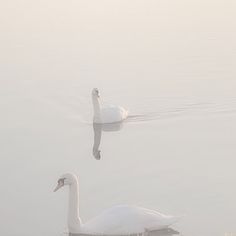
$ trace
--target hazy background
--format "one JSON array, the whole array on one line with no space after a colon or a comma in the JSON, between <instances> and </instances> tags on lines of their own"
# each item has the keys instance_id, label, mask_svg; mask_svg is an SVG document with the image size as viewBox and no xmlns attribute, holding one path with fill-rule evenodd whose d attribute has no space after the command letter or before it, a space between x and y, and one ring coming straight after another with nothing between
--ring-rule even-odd
<instances>
[{"instance_id":1,"label":"hazy background","mask_svg":"<svg viewBox=\"0 0 236 236\"><path fill-rule=\"evenodd\" d=\"M6 236L51 235L61 235L66 225L67 197L66 189L55 194L52 191L59 176L68 171L74 172L80 176L80 213L84 221L99 213L103 208L122 203L137 204L171 214L186 215L175 227L182 235L220 236L227 232L236 232L235 220L236 178L235 166L236 114L236 26L236 1L148 0L87 0L67 1L63 0L15 1L9 0L0 2L0 159L0 179L1 183L0 206L0 234ZM141 115L143 119L134 119L127 122L119 132L103 133L101 143L101 161L95 160L92 155L93 137L91 100L90 95L92 87L99 87L103 98L107 101L127 107L132 115Z\"/></svg>"}]
</instances>

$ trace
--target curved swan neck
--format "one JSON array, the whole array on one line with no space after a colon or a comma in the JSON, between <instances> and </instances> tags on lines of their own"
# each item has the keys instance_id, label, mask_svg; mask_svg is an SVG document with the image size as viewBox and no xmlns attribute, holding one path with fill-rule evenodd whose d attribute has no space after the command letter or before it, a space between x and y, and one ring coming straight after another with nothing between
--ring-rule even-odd
<instances>
[{"instance_id":1,"label":"curved swan neck","mask_svg":"<svg viewBox=\"0 0 236 236\"><path fill-rule=\"evenodd\" d=\"M81 225L81 220L79 216L79 187L78 180L74 178L74 182L69 186L69 202L68 221L68 227L70 232L78 232Z\"/></svg>"},{"instance_id":2,"label":"curved swan neck","mask_svg":"<svg viewBox=\"0 0 236 236\"><path fill-rule=\"evenodd\" d=\"M93 95L92 96L93 105L94 111L94 121L100 120L100 102L98 97Z\"/></svg>"}]
</instances>

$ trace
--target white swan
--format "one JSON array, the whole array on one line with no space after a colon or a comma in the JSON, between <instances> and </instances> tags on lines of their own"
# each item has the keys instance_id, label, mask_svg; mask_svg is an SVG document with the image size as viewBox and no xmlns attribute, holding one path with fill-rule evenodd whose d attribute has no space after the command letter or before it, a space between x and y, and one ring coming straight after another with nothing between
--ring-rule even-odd
<instances>
[{"instance_id":1,"label":"white swan","mask_svg":"<svg viewBox=\"0 0 236 236\"><path fill-rule=\"evenodd\" d=\"M94 117L93 122L96 123L111 123L120 122L124 120L128 117L128 111L126 110L122 107L118 106L110 105L106 107L101 108L100 100L100 96L99 92L97 88L94 88L92 91L92 99L94 111Z\"/></svg>"},{"instance_id":2,"label":"white swan","mask_svg":"<svg viewBox=\"0 0 236 236\"><path fill-rule=\"evenodd\" d=\"M69 203L68 222L68 226L70 233L79 234L88 234L111 235L119 235L136 234L145 232L149 231L158 230L166 228L177 221L179 217L167 216L152 210L147 209L139 207L124 205L115 206L106 210L98 216L83 224L79 216L79 208L78 179L75 175L68 173L70 174L65 174L59 178L57 187L55 188L54 192L60 188L65 185L69 185Z\"/></svg>"}]
</instances>

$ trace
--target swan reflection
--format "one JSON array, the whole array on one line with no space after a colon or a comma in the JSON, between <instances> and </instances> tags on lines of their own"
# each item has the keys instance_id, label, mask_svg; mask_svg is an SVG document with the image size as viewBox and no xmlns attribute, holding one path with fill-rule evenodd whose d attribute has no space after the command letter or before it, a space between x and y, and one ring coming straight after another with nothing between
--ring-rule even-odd
<instances>
[{"instance_id":1,"label":"swan reflection","mask_svg":"<svg viewBox=\"0 0 236 236\"><path fill-rule=\"evenodd\" d=\"M179 233L179 232L174 230L171 228L165 228L167 229L152 231L148 232L148 231L143 233L137 234L131 234L127 235L128 236L169 236L178 235ZM69 233L69 236L111 236L109 235L99 235L81 234L77 234ZM111 235L114 236L126 236L126 235Z\"/></svg>"},{"instance_id":2,"label":"swan reflection","mask_svg":"<svg viewBox=\"0 0 236 236\"><path fill-rule=\"evenodd\" d=\"M94 155L95 159L100 160L101 158L101 152L99 148L101 142L102 132L102 131L107 132L115 132L121 130L123 126L123 122L116 122L118 123L105 124L101 124L93 123L94 135L93 153L93 157Z\"/></svg>"}]
</instances>

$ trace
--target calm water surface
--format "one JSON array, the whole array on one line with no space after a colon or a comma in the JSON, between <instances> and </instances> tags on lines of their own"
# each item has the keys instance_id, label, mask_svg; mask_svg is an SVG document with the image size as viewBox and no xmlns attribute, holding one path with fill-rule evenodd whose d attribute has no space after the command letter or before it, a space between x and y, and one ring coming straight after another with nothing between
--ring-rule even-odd
<instances>
[{"instance_id":1,"label":"calm water surface","mask_svg":"<svg viewBox=\"0 0 236 236\"><path fill-rule=\"evenodd\" d=\"M74 1L68 2L60 1L20 2L12 0L1 4L1 14L0 96L1 184L0 219L0 234L7 236L53 236L65 235L66 230L68 190L64 189L56 193L52 192L59 176L65 172L74 172L79 176L80 186L80 212L82 220L85 221L98 214L104 209L113 205L122 203L143 206L169 214L186 216L172 228L185 236L221 236L227 233L236 233L235 217L236 213L235 203L236 157L235 143L236 137L236 76L235 65L236 59L235 2L231 1L146 1ZM120 104L130 110L130 118L119 127L92 126L92 107L90 94L93 87L99 87L104 103Z\"/></svg>"}]
</instances>

